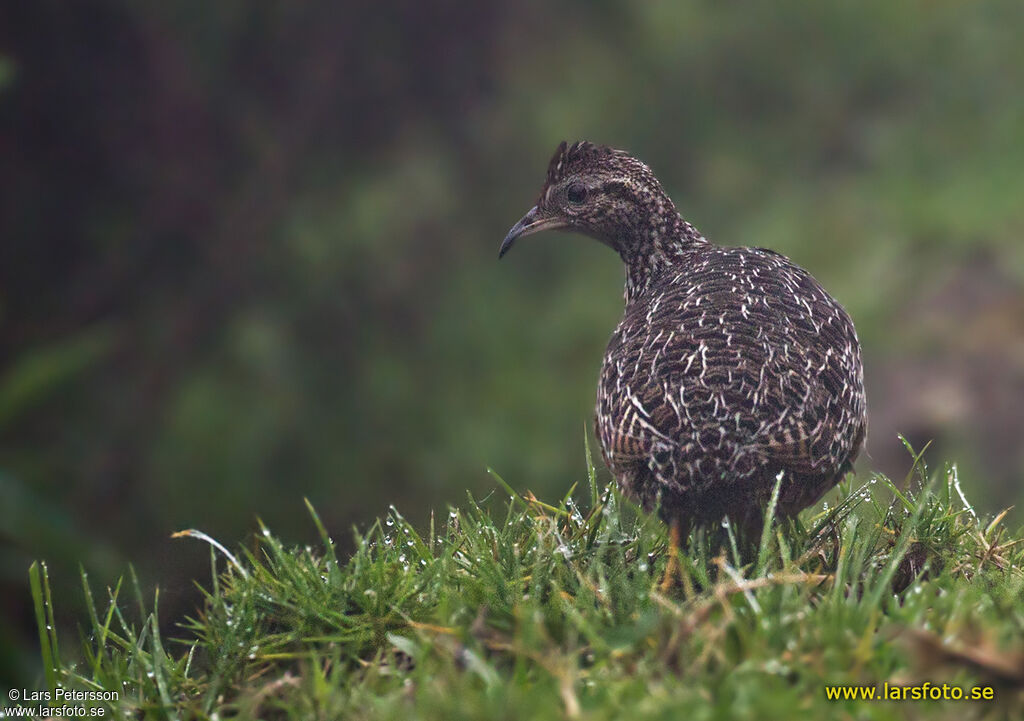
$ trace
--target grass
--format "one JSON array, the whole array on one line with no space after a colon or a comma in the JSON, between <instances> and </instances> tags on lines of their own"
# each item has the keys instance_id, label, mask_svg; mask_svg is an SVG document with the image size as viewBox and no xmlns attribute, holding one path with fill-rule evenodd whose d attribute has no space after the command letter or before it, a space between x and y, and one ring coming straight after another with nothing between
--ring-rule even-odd
<instances>
[{"instance_id":1,"label":"grass","mask_svg":"<svg viewBox=\"0 0 1024 721\"><path fill-rule=\"evenodd\" d=\"M728 527L691 535L678 586L664 593L658 587L667 549L664 524L632 507L613 487L600 488L592 467L586 491L549 504L517 493L494 474L502 495L480 502L471 498L417 530L395 509L357 538L354 555L341 559L312 506L308 510L322 537L322 548L291 548L265 527L255 544L234 553L197 530L182 533L210 543L212 574L201 611L180 623L175 638L160 636L159 592L149 605L131 574L98 604L83 573L89 616L75 661L66 661L52 627L52 599L45 564L30 569L48 687L118 692L118 701L85 703L130 718L413 719L792 718L1012 718L1024 705L1024 545L1019 534L1009 539L1000 518L979 519L962 494L954 466L929 475L918 455L909 481L899 487L882 477L844 483L830 505L805 512L800 521L770 527L744 558L736 549L747 547ZM846 684L878 686L884 684L992 688L992 701L829 701L825 687Z\"/></svg>"}]
</instances>

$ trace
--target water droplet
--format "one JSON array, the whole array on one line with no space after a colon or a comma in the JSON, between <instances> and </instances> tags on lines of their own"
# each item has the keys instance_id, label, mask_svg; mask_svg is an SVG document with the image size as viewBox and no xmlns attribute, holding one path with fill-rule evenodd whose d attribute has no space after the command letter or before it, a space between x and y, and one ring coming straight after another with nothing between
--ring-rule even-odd
<instances>
[{"instance_id":1,"label":"water droplet","mask_svg":"<svg viewBox=\"0 0 1024 721\"><path fill-rule=\"evenodd\" d=\"M400 554L398 559L400 563L404 563L406 559L406 557L404 554Z\"/></svg>"},{"instance_id":2,"label":"water droplet","mask_svg":"<svg viewBox=\"0 0 1024 721\"><path fill-rule=\"evenodd\" d=\"M394 520L391 516L386 519L386 525L390 527L394 525Z\"/></svg>"},{"instance_id":3,"label":"water droplet","mask_svg":"<svg viewBox=\"0 0 1024 721\"><path fill-rule=\"evenodd\" d=\"M424 567L428 566L427 565L427 561L425 559L421 559L420 561L420 565Z\"/></svg>"},{"instance_id":4,"label":"water droplet","mask_svg":"<svg viewBox=\"0 0 1024 721\"><path fill-rule=\"evenodd\" d=\"M454 519L458 518L458 511L453 509L449 513L449 518Z\"/></svg>"}]
</instances>

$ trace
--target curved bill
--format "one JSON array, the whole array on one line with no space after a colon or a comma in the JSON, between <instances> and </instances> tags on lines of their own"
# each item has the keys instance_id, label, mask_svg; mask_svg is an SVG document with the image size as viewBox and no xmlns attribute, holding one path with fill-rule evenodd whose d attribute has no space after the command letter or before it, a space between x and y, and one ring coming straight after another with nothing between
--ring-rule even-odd
<instances>
[{"instance_id":1,"label":"curved bill","mask_svg":"<svg viewBox=\"0 0 1024 721\"><path fill-rule=\"evenodd\" d=\"M534 205L510 230L503 241L499 250L499 258L503 257L519 237L525 236L542 230L563 228L568 225L563 219L555 217L539 217L538 207Z\"/></svg>"}]
</instances>

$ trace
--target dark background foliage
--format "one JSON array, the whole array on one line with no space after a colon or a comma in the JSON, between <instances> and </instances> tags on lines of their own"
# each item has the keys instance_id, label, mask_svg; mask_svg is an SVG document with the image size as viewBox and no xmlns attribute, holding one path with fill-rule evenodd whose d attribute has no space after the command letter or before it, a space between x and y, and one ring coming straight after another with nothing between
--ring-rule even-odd
<instances>
[{"instance_id":1,"label":"dark background foliage","mask_svg":"<svg viewBox=\"0 0 1024 721\"><path fill-rule=\"evenodd\" d=\"M300 498L308 496L340 541L394 503L418 523L464 495L493 489L483 469L490 464L517 487L558 495L584 474L583 441L603 346L621 311L621 263L598 244L554 233L530 239L498 265L498 242L534 199L557 141L585 138L629 149L652 165L687 218L718 244L772 246L809 269L851 310L865 347L872 424L864 467L901 477L909 462L896 437L903 432L917 447L934 439L932 458L956 458L972 497L989 512L1021 500L1024 375L1024 45L1024 6L1017 2L708 3L204 2L39 1L0 5L0 247L0 679L26 684L35 672L26 567L44 557L69 592L81 563L99 585L111 582L133 561L145 585L160 584L165 621L195 608L190 580L204 572L207 549L168 539L171 531L194 526L234 544L262 518L286 539L315 540ZM76 592L63 594L61 609L74 619Z\"/></svg>"}]
</instances>

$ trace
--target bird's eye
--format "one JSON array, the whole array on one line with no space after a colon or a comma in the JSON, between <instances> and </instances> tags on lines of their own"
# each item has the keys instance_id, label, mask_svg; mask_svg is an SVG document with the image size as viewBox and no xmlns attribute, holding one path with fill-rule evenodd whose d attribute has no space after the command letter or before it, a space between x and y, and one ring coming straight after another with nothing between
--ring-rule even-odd
<instances>
[{"instance_id":1,"label":"bird's eye","mask_svg":"<svg viewBox=\"0 0 1024 721\"><path fill-rule=\"evenodd\" d=\"M586 199L587 191L586 187L581 183L574 183L568 187L567 194L567 198L570 203L577 204L581 203Z\"/></svg>"}]
</instances>

